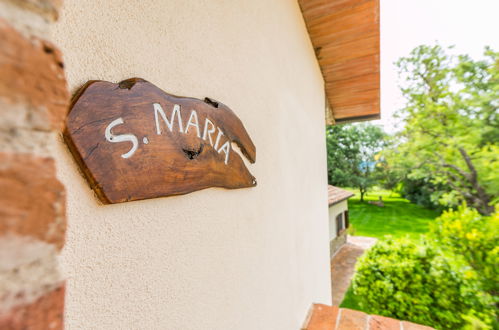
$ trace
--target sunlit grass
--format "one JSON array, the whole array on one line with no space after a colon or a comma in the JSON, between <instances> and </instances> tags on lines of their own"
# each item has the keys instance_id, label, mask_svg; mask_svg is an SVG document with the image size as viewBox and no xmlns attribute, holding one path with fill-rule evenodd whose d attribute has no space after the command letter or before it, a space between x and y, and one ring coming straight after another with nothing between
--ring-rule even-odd
<instances>
[{"instance_id":1,"label":"sunlit grass","mask_svg":"<svg viewBox=\"0 0 499 330\"><path fill-rule=\"evenodd\" d=\"M381 239L386 235L390 235L393 237L407 236L412 239L418 239L420 235L427 232L429 228L429 224L439 215L436 211L430 210L418 205L411 203L397 194L386 190L374 189L364 196L365 201L360 203L360 192L348 188L348 190L355 192L355 196L349 199L349 209L350 221L355 231L354 235L374 237ZM370 204L366 201L377 201L380 195L384 204L384 208Z\"/></svg>"}]
</instances>

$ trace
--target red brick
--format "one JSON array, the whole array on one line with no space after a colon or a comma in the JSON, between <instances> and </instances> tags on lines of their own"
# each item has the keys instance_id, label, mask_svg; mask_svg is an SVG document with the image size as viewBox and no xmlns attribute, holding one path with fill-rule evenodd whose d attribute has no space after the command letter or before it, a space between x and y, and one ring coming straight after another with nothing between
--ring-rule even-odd
<instances>
[{"instance_id":1,"label":"red brick","mask_svg":"<svg viewBox=\"0 0 499 330\"><path fill-rule=\"evenodd\" d=\"M307 324L302 328L305 330L333 330L335 327L336 321L338 314L339 309L333 305L333 307L321 304L314 304L312 307Z\"/></svg>"},{"instance_id":2,"label":"red brick","mask_svg":"<svg viewBox=\"0 0 499 330\"><path fill-rule=\"evenodd\" d=\"M348 309L340 309L340 313L338 326L337 330L365 330L367 327L367 319L368 315L362 312Z\"/></svg>"},{"instance_id":3,"label":"red brick","mask_svg":"<svg viewBox=\"0 0 499 330\"><path fill-rule=\"evenodd\" d=\"M10 0L10 2L20 7L37 13L42 15L47 18L53 21L58 18L58 13L62 5L62 0Z\"/></svg>"},{"instance_id":4,"label":"red brick","mask_svg":"<svg viewBox=\"0 0 499 330\"><path fill-rule=\"evenodd\" d=\"M16 330L20 329L27 330L56 330L63 329L64 295L65 290L64 285L52 291L47 293L31 304L15 307L5 313L0 315L0 329L11 330Z\"/></svg>"},{"instance_id":5,"label":"red brick","mask_svg":"<svg viewBox=\"0 0 499 330\"><path fill-rule=\"evenodd\" d=\"M372 315L369 324L369 329L372 330L400 330L400 321L395 319L385 317L376 315Z\"/></svg>"},{"instance_id":6,"label":"red brick","mask_svg":"<svg viewBox=\"0 0 499 330\"><path fill-rule=\"evenodd\" d=\"M64 74L62 58L60 52L49 42L33 37L29 40L0 18L0 70L2 76L0 80L0 97L4 102L14 104L26 104L30 110L25 119L20 125L42 130L62 130L69 103L69 95ZM0 111L2 116L9 111L9 107L3 107Z\"/></svg>"},{"instance_id":7,"label":"red brick","mask_svg":"<svg viewBox=\"0 0 499 330\"><path fill-rule=\"evenodd\" d=\"M402 321L402 328L405 330L430 330L434 329L434 328L426 326L413 323L405 321Z\"/></svg>"},{"instance_id":8,"label":"red brick","mask_svg":"<svg viewBox=\"0 0 499 330\"><path fill-rule=\"evenodd\" d=\"M40 240L55 244L59 249L63 247L66 226L65 209L65 193L64 186L56 179L54 160L50 158L44 158L26 154L20 154L0 153L0 235L9 233L34 237Z\"/></svg>"}]
</instances>

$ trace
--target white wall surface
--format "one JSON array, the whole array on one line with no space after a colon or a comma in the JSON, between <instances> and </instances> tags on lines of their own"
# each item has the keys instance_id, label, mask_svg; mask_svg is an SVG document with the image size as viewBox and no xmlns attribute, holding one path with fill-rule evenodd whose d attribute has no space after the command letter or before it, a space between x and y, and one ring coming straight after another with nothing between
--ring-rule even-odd
<instances>
[{"instance_id":1,"label":"white wall surface","mask_svg":"<svg viewBox=\"0 0 499 330\"><path fill-rule=\"evenodd\" d=\"M337 233L336 218L338 214L342 213L347 210L348 210L348 200L345 200L330 206L329 209L329 240L332 240L337 237Z\"/></svg>"},{"instance_id":2,"label":"white wall surface","mask_svg":"<svg viewBox=\"0 0 499 330\"><path fill-rule=\"evenodd\" d=\"M65 0L60 20L52 30L53 40L63 51L68 81L72 93L89 79L99 79L117 82L130 77L141 77L172 94L202 98L209 95L231 107L244 123L257 148L257 163L248 167L258 180L257 188L235 190L209 189L182 196L112 205L101 205L80 173L67 148L61 141L58 146L58 175L68 189L68 224L67 241L60 261L67 280L66 329L252 329L288 330L299 329L312 302L330 303L329 251L323 81L297 2L293 0L241 0L233 1L167 0Z\"/></svg>"}]
</instances>

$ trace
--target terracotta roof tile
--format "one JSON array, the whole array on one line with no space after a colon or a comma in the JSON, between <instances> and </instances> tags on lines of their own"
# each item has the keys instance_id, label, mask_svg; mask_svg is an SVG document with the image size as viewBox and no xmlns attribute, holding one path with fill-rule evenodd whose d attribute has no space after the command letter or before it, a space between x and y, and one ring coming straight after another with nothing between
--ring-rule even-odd
<instances>
[{"instance_id":1,"label":"terracotta roof tile","mask_svg":"<svg viewBox=\"0 0 499 330\"><path fill-rule=\"evenodd\" d=\"M328 205L332 205L340 202L353 196L354 196L354 193L348 191L331 185L329 185L328 188Z\"/></svg>"},{"instance_id":2,"label":"terracotta roof tile","mask_svg":"<svg viewBox=\"0 0 499 330\"><path fill-rule=\"evenodd\" d=\"M368 314L358 311L347 309L340 309L340 316L337 322L337 330L363 330L367 329L368 323Z\"/></svg>"},{"instance_id":3,"label":"terracotta roof tile","mask_svg":"<svg viewBox=\"0 0 499 330\"><path fill-rule=\"evenodd\" d=\"M386 317L375 315L371 315L358 311L319 304L313 304L302 330L377 330L432 330L433 328L405 321L401 321Z\"/></svg>"},{"instance_id":4,"label":"terracotta roof tile","mask_svg":"<svg viewBox=\"0 0 499 330\"><path fill-rule=\"evenodd\" d=\"M335 319L336 321L339 310L339 308L335 306L329 306L322 304L313 304L313 305L309 313L308 318L305 323L303 330L332 330L335 328L335 324L330 321Z\"/></svg>"},{"instance_id":5,"label":"terracotta roof tile","mask_svg":"<svg viewBox=\"0 0 499 330\"><path fill-rule=\"evenodd\" d=\"M400 322L398 320L386 317L376 315L372 315L370 319L369 325L369 329L372 330L399 330L401 329Z\"/></svg>"},{"instance_id":6,"label":"terracotta roof tile","mask_svg":"<svg viewBox=\"0 0 499 330\"><path fill-rule=\"evenodd\" d=\"M432 330L433 328L426 326L413 323L412 322L402 321L402 327L400 327L404 330Z\"/></svg>"}]
</instances>

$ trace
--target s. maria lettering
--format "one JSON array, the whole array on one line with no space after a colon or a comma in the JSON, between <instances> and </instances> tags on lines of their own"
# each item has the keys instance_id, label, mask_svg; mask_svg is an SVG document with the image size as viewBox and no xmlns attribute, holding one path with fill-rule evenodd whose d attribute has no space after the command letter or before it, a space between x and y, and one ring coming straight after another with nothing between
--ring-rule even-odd
<instances>
[{"instance_id":1,"label":"s. maria lettering","mask_svg":"<svg viewBox=\"0 0 499 330\"><path fill-rule=\"evenodd\" d=\"M224 164L228 164L230 149L230 140L227 139L220 147L220 143L221 137L225 135L220 128L215 126L213 122L207 117L205 119L203 133L201 134L198 118L196 110L191 110L189 118L184 130L182 123L181 110L180 105L176 104L173 107L170 118L168 119L162 106L158 103L153 103L156 130L156 134L160 135L162 134L161 125L161 120L172 133L174 129L175 120L177 120L177 124L179 133L187 134L190 128L192 127L196 129L196 134L199 139L202 135L202 140L206 141L208 140L210 144L220 155L222 151L225 155ZM217 132L214 144L212 136L215 132L216 127Z\"/></svg>"},{"instance_id":2,"label":"s. maria lettering","mask_svg":"<svg viewBox=\"0 0 499 330\"><path fill-rule=\"evenodd\" d=\"M190 129L194 129L197 137L205 141L208 141L212 147L216 150L218 154L224 153L224 164L228 164L231 147L229 138L221 145L221 141L224 134L222 130L218 127L206 116L201 130L199 123L199 119L196 110L191 110L187 125L183 126L181 111L181 105L174 104L169 119L160 103L152 103L152 110L154 111L155 131L157 135L162 135L165 127L172 133L176 131L175 126L177 127L179 133L184 134L188 134ZM112 143L125 142L132 142L132 148L126 153L120 156L125 159L132 157L139 147L138 138L132 134L121 134L117 135L113 134L111 130L117 125L125 124L124 120L120 117L109 124L105 130L105 137L107 141ZM144 144L147 144L147 138L144 136Z\"/></svg>"}]
</instances>

